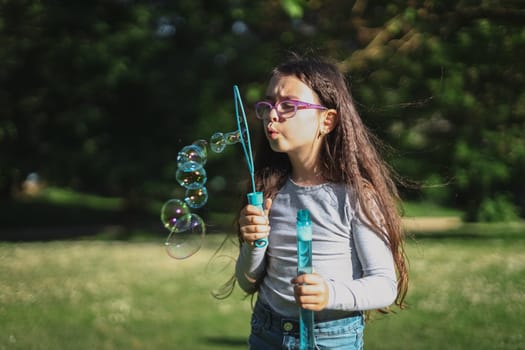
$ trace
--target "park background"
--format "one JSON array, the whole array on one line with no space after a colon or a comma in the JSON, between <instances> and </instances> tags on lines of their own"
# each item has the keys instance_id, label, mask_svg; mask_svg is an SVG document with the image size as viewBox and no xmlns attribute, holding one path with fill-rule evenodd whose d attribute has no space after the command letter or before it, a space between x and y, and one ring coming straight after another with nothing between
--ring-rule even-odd
<instances>
[{"instance_id":1,"label":"park background","mask_svg":"<svg viewBox=\"0 0 525 350\"><path fill-rule=\"evenodd\" d=\"M525 185L525 4L521 1L340 1L298 0L264 1L134 0L50 1L0 0L0 349L244 349L249 329L250 302L238 289L226 300L215 300L210 293L231 276L236 243L227 236L245 186L247 171L240 146L229 146L222 154L208 153L208 204L198 212L207 222L207 236L200 251L188 260L171 260L162 245L168 233L159 220L160 207L169 198L184 198L184 191L175 180L177 151L196 140L207 139L216 131L227 132L236 129L232 86L237 83L255 136L259 126L253 118L253 103L263 97L270 69L291 51L313 51L333 58L348 77L360 113L370 130L386 143L381 152L401 178L412 280L407 309L387 316L377 315L366 329L365 345L369 349L524 349L525 337L522 325L525 314ZM226 242L219 254L214 255L222 242Z\"/></svg>"}]
</instances>

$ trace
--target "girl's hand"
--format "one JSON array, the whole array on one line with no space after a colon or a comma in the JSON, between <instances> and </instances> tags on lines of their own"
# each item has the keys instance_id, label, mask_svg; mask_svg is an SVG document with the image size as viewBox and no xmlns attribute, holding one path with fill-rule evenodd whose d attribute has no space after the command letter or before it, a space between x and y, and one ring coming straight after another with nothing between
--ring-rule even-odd
<instances>
[{"instance_id":1,"label":"girl's hand","mask_svg":"<svg viewBox=\"0 0 525 350\"><path fill-rule=\"evenodd\" d=\"M242 209L240 213L239 222L241 237L244 241L253 246L255 241L261 239L268 237L270 230L268 216L270 206L271 208L272 199L265 199L265 206L266 210L263 212L257 207L249 204Z\"/></svg>"},{"instance_id":2,"label":"girl's hand","mask_svg":"<svg viewBox=\"0 0 525 350\"><path fill-rule=\"evenodd\" d=\"M313 274L306 274L300 275L291 280L291 283L294 284L294 294L297 305L305 309L316 311L320 311L324 309L328 303L329 297L329 290L328 285L324 278L315 273Z\"/></svg>"}]
</instances>

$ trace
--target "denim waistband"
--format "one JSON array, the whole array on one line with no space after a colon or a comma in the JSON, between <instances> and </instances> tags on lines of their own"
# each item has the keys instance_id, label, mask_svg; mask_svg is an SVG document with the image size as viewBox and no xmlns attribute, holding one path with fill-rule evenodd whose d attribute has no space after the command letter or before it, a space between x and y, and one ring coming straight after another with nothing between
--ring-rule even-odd
<instances>
[{"instance_id":1,"label":"denim waistband","mask_svg":"<svg viewBox=\"0 0 525 350\"><path fill-rule=\"evenodd\" d=\"M272 329L283 333L294 334L299 334L299 319L284 317L272 311L269 307L258 300L255 305L254 312L260 319L260 321L266 329ZM361 318L361 322L363 322L363 314L359 311L347 313L343 318L332 320L315 321L314 329L320 330L331 327L338 323L343 323L357 318Z\"/></svg>"}]
</instances>

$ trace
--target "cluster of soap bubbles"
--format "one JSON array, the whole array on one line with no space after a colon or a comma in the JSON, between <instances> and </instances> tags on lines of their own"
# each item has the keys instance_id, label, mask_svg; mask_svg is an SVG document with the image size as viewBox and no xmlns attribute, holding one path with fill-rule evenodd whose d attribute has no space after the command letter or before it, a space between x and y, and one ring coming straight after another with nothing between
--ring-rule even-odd
<instances>
[{"instance_id":1,"label":"cluster of soap bubbles","mask_svg":"<svg viewBox=\"0 0 525 350\"><path fill-rule=\"evenodd\" d=\"M161 220L163 224L170 232L165 244L169 255L176 259L185 259L196 253L201 248L205 233L205 222L197 213L192 213L190 209L198 209L204 206L208 200L208 192L206 187L207 175L204 166L207 160L208 146L214 153L221 153L227 145L231 145L241 141L240 130L225 133L217 132L211 136L209 143L205 140L198 140L184 147L178 152L177 161L177 170L175 176L178 184L186 189L184 199L171 199L164 203L161 210Z\"/></svg>"}]
</instances>

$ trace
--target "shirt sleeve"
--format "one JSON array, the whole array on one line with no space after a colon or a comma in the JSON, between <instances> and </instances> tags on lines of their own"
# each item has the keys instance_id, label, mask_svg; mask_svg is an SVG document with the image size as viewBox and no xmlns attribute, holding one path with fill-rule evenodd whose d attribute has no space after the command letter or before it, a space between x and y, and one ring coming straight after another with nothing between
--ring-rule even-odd
<instances>
[{"instance_id":1,"label":"shirt sleeve","mask_svg":"<svg viewBox=\"0 0 525 350\"><path fill-rule=\"evenodd\" d=\"M240 252L236 264L235 274L240 287L247 293L251 293L255 292L257 283L263 278L265 271L265 259L267 247L261 248L255 248L244 242L241 245Z\"/></svg>"},{"instance_id":2,"label":"shirt sleeve","mask_svg":"<svg viewBox=\"0 0 525 350\"><path fill-rule=\"evenodd\" d=\"M331 309L352 311L355 310L366 310L382 308L391 305L395 300L397 293L397 283L393 257L389 247L382 237L373 231L369 225L365 224L359 220L354 219L351 226L352 232L353 246L359 262L361 266L362 276L356 279L351 276L346 280L329 280L329 301L327 308Z\"/></svg>"}]
</instances>

